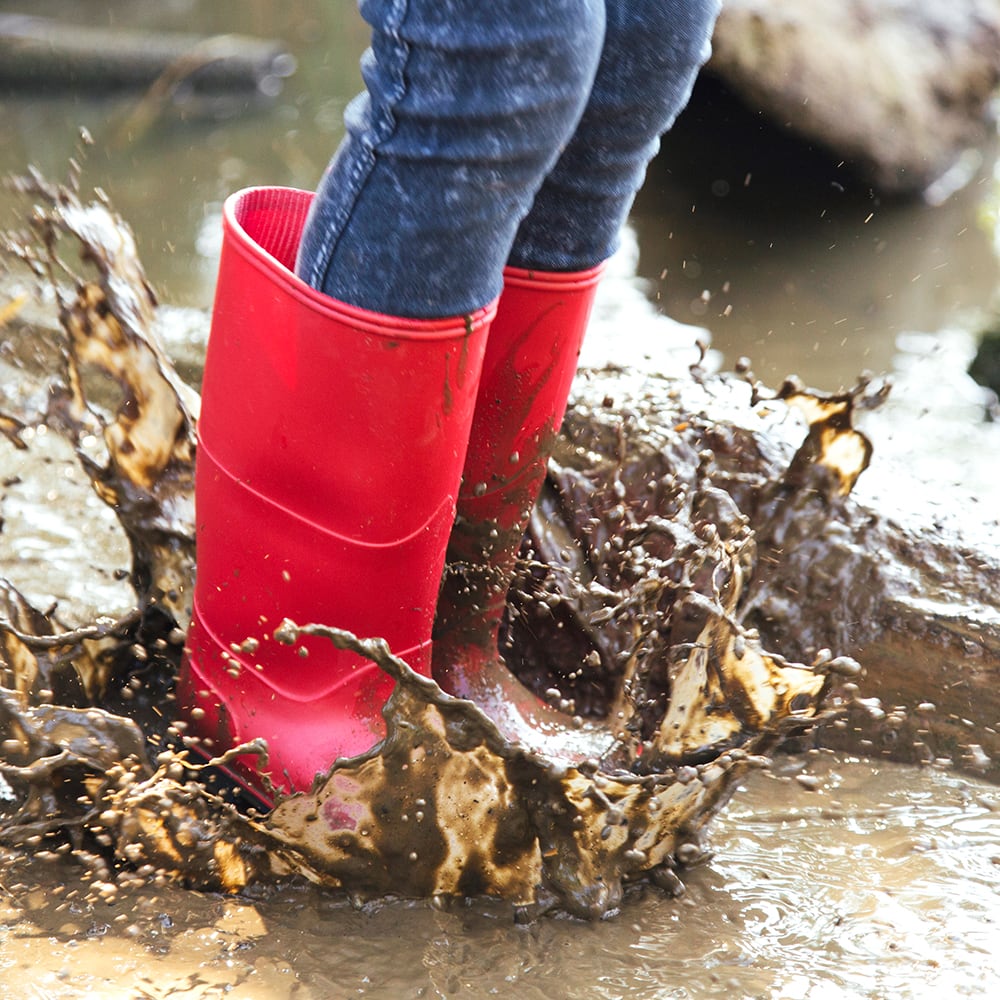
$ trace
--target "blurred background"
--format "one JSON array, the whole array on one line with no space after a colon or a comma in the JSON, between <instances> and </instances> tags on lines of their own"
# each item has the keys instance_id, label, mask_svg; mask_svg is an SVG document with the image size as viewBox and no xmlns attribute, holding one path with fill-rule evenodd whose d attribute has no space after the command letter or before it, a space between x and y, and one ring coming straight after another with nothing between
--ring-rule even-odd
<instances>
[{"instance_id":1,"label":"blurred background","mask_svg":"<svg viewBox=\"0 0 1000 1000\"><path fill-rule=\"evenodd\" d=\"M759 376L773 384L792 371L822 390L849 385L860 370L891 371L896 363L898 334L958 327L974 333L992 321L997 286L995 142L966 155L958 182L924 196L879 194L852 166L777 127L736 99L716 75L703 74L691 103L665 142L633 211L635 285L657 313L707 328L724 367L747 354ZM112 33L96 43L93 76L76 69L75 84L41 87L59 73L52 66L21 71L21 80L0 84L0 174L21 173L31 164L52 178L62 178L78 146L77 129L84 126L95 139L84 164L84 184L101 186L134 229L152 282L165 303L203 307L211 304L222 201L232 190L254 183L314 187L341 134L343 106L362 87L357 62L368 36L354 0L220 0L35 0L27 12L23 0L0 2L0 35L15 13L56 19L72 41L85 42L83 27ZM111 89L112 65L131 51L156 79L157 47L166 32L207 36L236 33L277 43L251 87L228 86L223 94L200 89L184 77ZM0 195L0 227L16 221L8 192Z\"/></svg>"}]
</instances>

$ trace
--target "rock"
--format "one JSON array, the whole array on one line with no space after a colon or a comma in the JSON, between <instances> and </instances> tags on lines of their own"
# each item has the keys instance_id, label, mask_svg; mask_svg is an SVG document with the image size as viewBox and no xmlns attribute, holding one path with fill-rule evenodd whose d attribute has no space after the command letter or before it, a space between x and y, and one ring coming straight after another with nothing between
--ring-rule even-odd
<instances>
[{"instance_id":1,"label":"rock","mask_svg":"<svg viewBox=\"0 0 1000 1000\"><path fill-rule=\"evenodd\" d=\"M964 150L982 143L989 133L990 103L1000 84L1000 0L726 0L713 40L713 56L706 71L718 77L750 107L810 142L820 144L853 165L878 188L889 193L920 193L955 165Z\"/></svg>"},{"instance_id":2,"label":"rock","mask_svg":"<svg viewBox=\"0 0 1000 1000\"><path fill-rule=\"evenodd\" d=\"M986 329L982 334L976 354L969 368L969 374L981 385L991 390L1000 397L1000 329Z\"/></svg>"}]
</instances>

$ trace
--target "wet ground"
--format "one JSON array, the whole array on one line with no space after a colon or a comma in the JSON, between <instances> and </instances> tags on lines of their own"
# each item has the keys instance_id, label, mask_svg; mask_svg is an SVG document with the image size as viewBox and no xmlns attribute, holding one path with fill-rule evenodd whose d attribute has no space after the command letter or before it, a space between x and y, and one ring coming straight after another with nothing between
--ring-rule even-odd
<instances>
[{"instance_id":1,"label":"wet ground","mask_svg":"<svg viewBox=\"0 0 1000 1000\"><path fill-rule=\"evenodd\" d=\"M933 769L923 772L826 755L779 764L778 773L756 775L714 826L715 858L687 875L687 893L677 900L650 889L635 892L617 918L594 925L553 919L516 927L505 910L478 905L440 910L425 904L389 904L369 912L354 911L343 901L308 888L285 889L261 901L235 900L166 886L119 890L113 897L78 881L74 871L54 859L7 866L0 895L0 995L12 997L243 997L483 998L493 996L592 998L885 998L994 995L1000 981L995 939L1000 900L1000 794Z\"/></svg>"},{"instance_id":2,"label":"wet ground","mask_svg":"<svg viewBox=\"0 0 1000 1000\"><path fill-rule=\"evenodd\" d=\"M155 884L103 893L57 856L0 865L0 996L304 996L632 996L891 997L994 994L1000 983L991 943L1000 914L1000 816L995 788L933 769L914 770L822 755L805 763L811 779L755 774L713 828L714 859L687 876L688 893L676 901L653 889L637 893L615 919L594 925L552 919L516 928L507 909L391 905L367 914L314 890L288 889L260 901L238 901ZM809 159L810 172L789 176L785 157L724 158L725 169L686 171L691 141L682 122L651 177L632 223L638 240L606 293L591 356L624 349L619 330L632 330L637 361L683 371L692 338L658 322L651 301L678 320L706 325L725 363L749 353L760 376L774 380L793 370L824 389L850 382L861 366L895 374L895 402L869 419L878 458L858 487L884 498L894 463L916 461L915 441L935 440L918 460L942 513L986 528L988 502L997 495L995 426L983 422L984 400L962 375L980 318L992 306L998 271L993 232L981 222L996 205L998 184L987 156L971 184L938 206L881 204L832 164ZM151 127L128 137L129 100L0 97L5 134L0 171L21 170L29 161L58 174L74 147L73 124L86 124L98 139L87 170L137 230L144 259L163 299L202 308L211 299L218 207L228 191L247 183L313 184L337 138L342 103L353 93L363 33L352 3L245 3L238 30L286 38L300 66L271 111L218 121L167 110ZM43 605L55 595L82 620L131 600L115 571L127 564L129 550L54 441L33 444L33 467L48 453L46 476L6 490L0 554L12 577ZM233 30L224 5L201 3L119 3L102 8L113 21L188 30ZM732 108L710 92L697 114L731 123ZM33 8L43 14L80 5L43 2ZM4 445L4 479L20 473ZM642 296L628 274L636 268L647 281Z\"/></svg>"}]
</instances>

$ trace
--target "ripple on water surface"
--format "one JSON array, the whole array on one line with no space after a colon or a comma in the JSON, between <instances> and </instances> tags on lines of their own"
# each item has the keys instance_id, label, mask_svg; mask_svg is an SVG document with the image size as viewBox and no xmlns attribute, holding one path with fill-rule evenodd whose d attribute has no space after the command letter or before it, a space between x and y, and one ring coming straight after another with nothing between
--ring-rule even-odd
<instances>
[{"instance_id":1,"label":"ripple on water surface","mask_svg":"<svg viewBox=\"0 0 1000 1000\"><path fill-rule=\"evenodd\" d=\"M550 917L528 926L513 925L508 907L481 904L438 910L426 904L393 904L360 913L338 898L308 889L285 889L262 901L245 902L168 887L124 890L114 903L81 904L87 887L72 885L73 871L42 865L7 870L0 933L0 992L27 977L53 998L185 995L198 998L485 997L654 1000L749 997L775 1000L999 995L1000 973L993 943L1000 914L1000 789L939 771L869 763L825 754L807 762L818 789L807 792L792 776L801 759L781 763L777 774L755 774L713 827L714 859L687 875L687 893L677 900L650 889L635 892L614 918L593 925Z\"/></svg>"}]
</instances>

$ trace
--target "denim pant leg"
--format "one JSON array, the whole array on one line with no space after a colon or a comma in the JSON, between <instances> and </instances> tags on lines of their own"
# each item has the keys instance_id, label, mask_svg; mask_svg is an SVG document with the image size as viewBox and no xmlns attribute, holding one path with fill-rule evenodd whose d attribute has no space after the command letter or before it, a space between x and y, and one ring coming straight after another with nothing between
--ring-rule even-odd
<instances>
[{"instance_id":1,"label":"denim pant leg","mask_svg":"<svg viewBox=\"0 0 1000 1000\"><path fill-rule=\"evenodd\" d=\"M645 176L647 166L659 147L659 140L688 101L697 72L710 55L710 40L720 0L606 0L607 14L605 44L595 83L582 119L575 134L539 192L516 237L509 262L515 266L556 271L573 271L590 267L608 258L617 248L619 233Z\"/></svg>"},{"instance_id":2,"label":"denim pant leg","mask_svg":"<svg viewBox=\"0 0 1000 1000\"><path fill-rule=\"evenodd\" d=\"M361 64L367 91L353 101L345 114L346 136L322 179L302 239L296 270L307 283L348 304L394 316L430 318L460 315L484 306L500 293L503 268L519 224L543 180L578 123L597 70L604 37L605 0L361 0L361 13L372 26L372 44Z\"/></svg>"}]
</instances>

